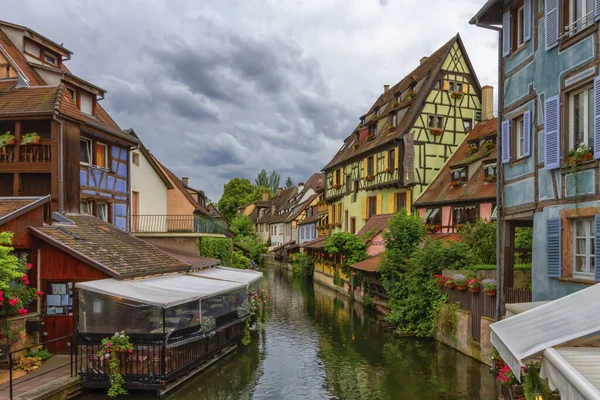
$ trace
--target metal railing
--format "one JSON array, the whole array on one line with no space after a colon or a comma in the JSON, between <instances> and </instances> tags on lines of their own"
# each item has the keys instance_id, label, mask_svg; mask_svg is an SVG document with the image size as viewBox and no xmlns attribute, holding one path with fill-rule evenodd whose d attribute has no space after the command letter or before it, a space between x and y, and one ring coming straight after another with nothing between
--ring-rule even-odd
<instances>
[{"instance_id":1,"label":"metal railing","mask_svg":"<svg viewBox=\"0 0 600 400\"><path fill-rule=\"evenodd\" d=\"M77 358L75 341L76 337L75 333L69 335L50 340L26 347L11 351L5 354L1 354L0 357L6 357L8 362L8 371L0 371L0 375L8 373L9 378L7 383L0 385L0 391L9 390L9 398L12 400L13 398L15 388L24 383L69 366L70 370L69 373L71 377L75 376L77 372ZM69 357L68 361L57 366L42 373L34 374L29 377L27 375L17 380L16 381L13 375L14 370L24 367L22 364L17 364L15 361L17 353L22 353L21 356L25 355L27 351L37 347L59 342L67 342L70 348Z\"/></svg>"},{"instance_id":2,"label":"metal railing","mask_svg":"<svg viewBox=\"0 0 600 400\"><path fill-rule=\"evenodd\" d=\"M561 39L570 37L590 26L593 25L595 18L595 9L583 16L579 19L574 21L570 24L564 27L564 34L559 38Z\"/></svg>"},{"instance_id":3,"label":"metal railing","mask_svg":"<svg viewBox=\"0 0 600 400\"><path fill-rule=\"evenodd\" d=\"M131 225L133 233L196 233L219 234L227 234L227 228L219 221L195 215L131 215Z\"/></svg>"}]
</instances>

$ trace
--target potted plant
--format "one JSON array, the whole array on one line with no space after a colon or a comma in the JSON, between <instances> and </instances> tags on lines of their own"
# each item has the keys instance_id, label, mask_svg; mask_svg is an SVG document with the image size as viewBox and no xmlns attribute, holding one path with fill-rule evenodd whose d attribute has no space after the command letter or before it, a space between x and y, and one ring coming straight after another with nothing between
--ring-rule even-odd
<instances>
[{"instance_id":1,"label":"potted plant","mask_svg":"<svg viewBox=\"0 0 600 400\"><path fill-rule=\"evenodd\" d=\"M374 121L378 119L378 118L377 114L373 114L371 118L371 121Z\"/></svg>"},{"instance_id":2,"label":"potted plant","mask_svg":"<svg viewBox=\"0 0 600 400\"><path fill-rule=\"evenodd\" d=\"M337 183L333 185L333 188L338 189L342 186L341 185L340 183Z\"/></svg>"},{"instance_id":3,"label":"potted plant","mask_svg":"<svg viewBox=\"0 0 600 400\"><path fill-rule=\"evenodd\" d=\"M359 144L358 143L354 143L352 146L352 147L353 150L357 150L359 148Z\"/></svg>"},{"instance_id":4,"label":"potted plant","mask_svg":"<svg viewBox=\"0 0 600 400\"><path fill-rule=\"evenodd\" d=\"M486 294L486 295L491 296L495 296L496 292L497 285L495 279L489 278L482 280L483 287Z\"/></svg>"},{"instance_id":5,"label":"potted plant","mask_svg":"<svg viewBox=\"0 0 600 400\"><path fill-rule=\"evenodd\" d=\"M470 144L465 155L470 156L474 154L478 151L478 148L476 144Z\"/></svg>"},{"instance_id":6,"label":"potted plant","mask_svg":"<svg viewBox=\"0 0 600 400\"><path fill-rule=\"evenodd\" d=\"M504 365L500 370L496 380L500 381L501 385L508 388L512 399L524 398L523 387L520 382L516 377L508 365ZM521 368L522 372L521 375L525 375L524 374L526 367L522 366Z\"/></svg>"},{"instance_id":7,"label":"potted plant","mask_svg":"<svg viewBox=\"0 0 600 400\"><path fill-rule=\"evenodd\" d=\"M371 141L375 139L375 135L371 133L367 135L366 139L367 141Z\"/></svg>"},{"instance_id":8,"label":"potted plant","mask_svg":"<svg viewBox=\"0 0 600 400\"><path fill-rule=\"evenodd\" d=\"M496 146L495 146L494 142L490 141L486 141L488 142L484 143L482 147L485 152L493 150Z\"/></svg>"},{"instance_id":9,"label":"potted plant","mask_svg":"<svg viewBox=\"0 0 600 400\"><path fill-rule=\"evenodd\" d=\"M453 188L461 187L465 185L465 182L461 181L453 181L450 183L450 187Z\"/></svg>"},{"instance_id":10,"label":"potted plant","mask_svg":"<svg viewBox=\"0 0 600 400\"><path fill-rule=\"evenodd\" d=\"M441 135L443 132L442 128L431 128L430 130L431 134L436 135Z\"/></svg>"},{"instance_id":11,"label":"potted plant","mask_svg":"<svg viewBox=\"0 0 600 400\"><path fill-rule=\"evenodd\" d=\"M493 183L497 180L495 175L490 175L485 178L485 181L489 183Z\"/></svg>"},{"instance_id":12,"label":"potted plant","mask_svg":"<svg viewBox=\"0 0 600 400\"><path fill-rule=\"evenodd\" d=\"M455 284L457 289L463 291L467 289L467 278L462 274L453 274L452 279Z\"/></svg>"},{"instance_id":13,"label":"potted plant","mask_svg":"<svg viewBox=\"0 0 600 400\"><path fill-rule=\"evenodd\" d=\"M461 99L463 97L464 93L459 91L454 91L453 93L452 91L451 97L455 99Z\"/></svg>"},{"instance_id":14,"label":"potted plant","mask_svg":"<svg viewBox=\"0 0 600 400\"><path fill-rule=\"evenodd\" d=\"M27 133L23 136L22 140L22 144L39 144L41 139L39 135L35 132L30 132L32 133Z\"/></svg>"},{"instance_id":15,"label":"potted plant","mask_svg":"<svg viewBox=\"0 0 600 400\"><path fill-rule=\"evenodd\" d=\"M392 172L393 174L393 168L389 167L388 167L384 170L387 172L391 174Z\"/></svg>"},{"instance_id":16,"label":"potted plant","mask_svg":"<svg viewBox=\"0 0 600 400\"><path fill-rule=\"evenodd\" d=\"M456 286L453 280L451 279L453 278L448 277L447 281L446 279L445 287L450 288L454 288Z\"/></svg>"},{"instance_id":17,"label":"potted plant","mask_svg":"<svg viewBox=\"0 0 600 400\"><path fill-rule=\"evenodd\" d=\"M410 101L414 99L415 98L415 94L414 90L410 90L407 94L406 98L407 98L408 101Z\"/></svg>"},{"instance_id":18,"label":"potted plant","mask_svg":"<svg viewBox=\"0 0 600 400\"><path fill-rule=\"evenodd\" d=\"M568 161L569 165L573 166L580 162L589 161L593 159L593 154L592 150L583 143L577 148L570 150L568 153Z\"/></svg>"},{"instance_id":19,"label":"potted plant","mask_svg":"<svg viewBox=\"0 0 600 400\"><path fill-rule=\"evenodd\" d=\"M447 282L450 278L447 276L446 276L439 274L434 274L433 276L437 281L438 286L443 287L445 286Z\"/></svg>"},{"instance_id":20,"label":"potted plant","mask_svg":"<svg viewBox=\"0 0 600 400\"><path fill-rule=\"evenodd\" d=\"M368 181L373 181L375 178L375 176L373 175L368 175L364 178Z\"/></svg>"},{"instance_id":21,"label":"potted plant","mask_svg":"<svg viewBox=\"0 0 600 400\"><path fill-rule=\"evenodd\" d=\"M393 108L398 108L399 106L399 102L397 101L396 100L393 104Z\"/></svg>"},{"instance_id":22,"label":"potted plant","mask_svg":"<svg viewBox=\"0 0 600 400\"><path fill-rule=\"evenodd\" d=\"M14 134L13 136L9 130L2 135L0 135L0 148L3 148L8 145L14 145L15 139Z\"/></svg>"},{"instance_id":23,"label":"potted plant","mask_svg":"<svg viewBox=\"0 0 600 400\"><path fill-rule=\"evenodd\" d=\"M493 369L495 373L496 377L498 375L500 370L506 365L495 347L491 355L491 359L493 364Z\"/></svg>"},{"instance_id":24,"label":"potted plant","mask_svg":"<svg viewBox=\"0 0 600 400\"><path fill-rule=\"evenodd\" d=\"M470 278L467 282L467 284L469 292L477 293L480 292L481 288L481 283L474 277L472 278Z\"/></svg>"}]
</instances>

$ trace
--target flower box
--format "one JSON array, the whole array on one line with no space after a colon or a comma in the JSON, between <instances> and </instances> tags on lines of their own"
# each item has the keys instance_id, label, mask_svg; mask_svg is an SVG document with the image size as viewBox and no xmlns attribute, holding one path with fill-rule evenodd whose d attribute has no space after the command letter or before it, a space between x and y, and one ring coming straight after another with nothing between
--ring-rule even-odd
<instances>
[{"instance_id":1,"label":"flower box","mask_svg":"<svg viewBox=\"0 0 600 400\"><path fill-rule=\"evenodd\" d=\"M359 148L359 144L357 143L356 143L352 145L352 149L355 150L357 150Z\"/></svg>"},{"instance_id":2,"label":"flower box","mask_svg":"<svg viewBox=\"0 0 600 400\"><path fill-rule=\"evenodd\" d=\"M371 134L367 135L366 139L367 141L371 141L375 139L375 135L374 134Z\"/></svg>"},{"instance_id":3,"label":"flower box","mask_svg":"<svg viewBox=\"0 0 600 400\"><path fill-rule=\"evenodd\" d=\"M399 101L398 103L397 101L393 103L393 108L398 108L399 106Z\"/></svg>"},{"instance_id":4,"label":"flower box","mask_svg":"<svg viewBox=\"0 0 600 400\"><path fill-rule=\"evenodd\" d=\"M493 142L487 142L482 146L485 152L493 150L496 146L495 145Z\"/></svg>"},{"instance_id":5,"label":"flower box","mask_svg":"<svg viewBox=\"0 0 600 400\"><path fill-rule=\"evenodd\" d=\"M414 91L412 90L410 90L407 94L406 98L408 101L412 101L415 97L416 96Z\"/></svg>"},{"instance_id":6,"label":"flower box","mask_svg":"<svg viewBox=\"0 0 600 400\"><path fill-rule=\"evenodd\" d=\"M447 283L446 281L445 287L450 288L454 288L456 286L453 282L449 281Z\"/></svg>"},{"instance_id":7,"label":"flower box","mask_svg":"<svg viewBox=\"0 0 600 400\"><path fill-rule=\"evenodd\" d=\"M454 188L461 187L465 185L465 182L459 181L452 181L450 184L450 188Z\"/></svg>"},{"instance_id":8,"label":"flower box","mask_svg":"<svg viewBox=\"0 0 600 400\"><path fill-rule=\"evenodd\" d=\"M489 183L495 183L497 180L496 176L489 176L485 178L485 181Z\"/></svg>"},{"instance_id":9,"label":"flower box","mask_svg":"<svg viewBox=\"0 0 600 400\"><path fill-rule=\"evenodd\" d=\"M369 181L373 181L375 178L375 176L373 175L369 175L365 177L365 180Z\"/></svg>"},{"instance_id":10,"label":"flower box","mask_svg":"<svg viewBox=\"0 0 600 400\"><path fill-rule=\"evenodd\" d=\"M487 290L486 289L485 294L488 296L492 297L496 295L496 289L493 290Z\"/></svg>"},{"instance_id":11,"label":"flower box","mask_svg":"<svg viewBox=\"0 0 600 400\"><path fill-rule=\"evenodd\" d=\"M388 167L384 170L387 172L391 174L393 173L393 169L390 167Z\"/></svg>"},{"instance_id":12,"label":"flower box","mask_svg":"<svg viewBox=\"0 0 600 400\"><path fill-rule=\"evenodd\" d=\"M341 188L341 184L337 183L338 184L334 184L333 187L334 189L338 189Z\"/></svg>"},{"instance_id":13,"label":"flower box","mask_svg":"<svg viewBox=\"0 0 600 400\"><path fill-rule=\"evenodd\" d=\"M467 289L467 285L465 284L457 284L456 287L457 290L463 291Z\"/></svg>"},{"instance_id":14,"label":"flower box","mask_svg":"<svg viewBox=\"0 0 600 400\"><path fill-rule=\"evenodd\" d=\"M473 145L469 145L469 147L466 152L467 157L468 156L472 156L474 154L478 151L478 147L476 145L472 144Z\"/></svg>"},{"instance_id":15,"label":"flower box","mask_svg":"<svg viewBox=\"0 0 600 400\"><path fill-rule=\"evenodd\" d=\"M460 99L462 98L464 94L463 92L455 91L453 93L452 91L451 97L456 99Z\"/></svg>"},{"instance_id":16,"label":"flower box","mask_svg":"<svg viewBox=\"0 0 600 400\"><path fill-rule=\"evenodd\" d=\"M39 135L37 133L33 132L31 133L27 133L23 136L21 145L22 144L39 144L41 139Z\"/></svg>"},{"instance_id":17,"label":"flower box","mask_svg":"<svg viewBox=\"0 0 600 400\"><path fill-rule=\"evenodd\" d=\"M573 166L574 162L576 164L582 162L590 161L593 160L593 154L594 153L590 152L583 155L579 158L574 160L574 158L575 157L571 156L568 158L568 162L569 166Z\"/></svg>"},{"instance_id":18,"label":"flower box","mask_svg":"<svg viewBox=\"0 0 600 400\"><path fill-rule=\"evenodd\" d=\"M443 129L441 128L431 128L430 130L431 134L436 135L441 135L443 133Z\"/></svg>"}]
</instances>

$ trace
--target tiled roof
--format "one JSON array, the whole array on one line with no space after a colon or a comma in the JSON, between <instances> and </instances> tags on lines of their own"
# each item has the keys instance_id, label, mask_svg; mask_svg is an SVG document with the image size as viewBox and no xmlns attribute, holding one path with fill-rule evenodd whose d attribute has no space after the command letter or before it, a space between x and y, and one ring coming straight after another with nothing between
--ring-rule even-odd
<instances>
[{"instance_id":1,"label":"tiled roof","mask_svg":"<svg viewBox=\"0 0 600 400\"><path fill-rule=\"evenodd\" d=\"M279 217L283 217L284 220L288 213L281 215L277 215L277 212L287 207L291 208L293 204L289 204L289 202L294 196L298 194L297 187L294 186L289 188L282 190L279 194L274 197L270 199L270 207L266 209L263 216L257 220L257 223L271 223L274 218ZM275 214L271 213L273 205L275 209Z\"/></svg>"},{"instance_id":2,"label":"tiled roof","mask_svg":"<svg viewBox=\"0 0 600 400\"><path fill-rule=\"evenodd\" d=\"M9 80L4 80L0 81L0 93L9 91L15 88L17 81L16 79L13 79Z\"/></svg>"},{"instance_id":3,"label":"tiled roof","mask_svg":"<svg viewBox=\"0 0 600 400\"><path fill-rule=\"evenodd\" d=\"M325 176L323 173L319 172L312 175L305 183L305 188L309 188L311 187L315 190L313 191L318 191L324 188Z\"/></svg>"},{"instance_id":4,"label":"tiled roof","mask_svg":"<svg viewBox=\"0 0 600 400\"><path fill-rule=\"evenodd\" d=\"M383 105L391 101L400 92L409 88L411 84L427 79L420 90L416 92L416 97L410 101L403 101L397 109L408 108L402 120L398 121L398 125L394 131L390 132L383 126L379 126L379 132L374 140L362 142L358 149L354 150L351 145L354 140L354 132L346 139L344 145L327 165L322 170L328 170L348 160L401 137L412 125L414 120L418 115L431 89L436 82L443 63L454 43L458 42L467 58L466 53L458 34L437 50L404 78L381 95L365 115L370 114Z\"/></svg>"},{"instance_id":5,"label":"tiled roof","mask_svg":"<svg viewBox=\"0 0 600 400\"><path fill-rule=\"evenodd\" d=\"M379 272L379 265L384 254L385 253L380 253L380 254L370 257L366 259L351 266L353 268L361 270L367 272Z\"/></svg>"},{"instance_id":6,"label":"tiled roof","mask_svg":"<svg viewBox=\"0 0 600 400\"><path fill-rule=\"evenodd\" d=\"M12 90L4 91L0 91L0 115L7 116L50 114L54 114L59 113L81 122L83 122L80 111L72 101L64 85L60 84L59 86L44 86L13 88Z\"/></svg>"},{"instance_id":7,"label":"tiled roof","mask_svg":"<svg viewBox=\"0 0 600 400\"><path fill-rule=\"evenodd\" d=\"M220 265L220 260L214 258L204 257L197 254L175 250L157 246L161 250L176 258L185 263L197 268L204 268L213 266Z\"/></svg>"},{"instance_id":8,"label":"tiled roof","mask_svg":"<svg viewBox=\"0 0 600 400\"><path fill-rule=\"evenodd\" d=\"M326 236L324 237L320 237L312 241L303 243L301 246L305 248L320 249L324 248L325 242L325 240L330 236Z\"/></svg>"},{"instance_id":9,"label":"tiled roof","mask_svg":"<svg viewBox=\"0 0 600 400\"><path fill-rule=\"evenodd\" d=\"M0 225L5 223L32 209L50 201L50 195L43 197L0 197Z\"/></svg>"},{"instance_id":10,"label":"tiled roof","mask_svg":"<svg viewBox=\"0 0 600 400\"><path fill-rule=\"evenodd\" d=\"M22 53L15 46L0 28L0 51L4 50L17 67L23 74L25 79L29 80L29 84L33 86L42 86L46 84L37 72L30 66Z\"/></svg>"},{"instance_id":11,"label":"tiled roof","mask_svg":"<svg viewBox=\"0 0 600 400\"><path fill-rule=\"evenodd\" d=\"M388 221L394 214L382 214L380 215L375 215L371 217L366 221L365 225L361 228L357 234L358 237L361 237L369 233L372 233L365 239L370 240L374 236L382 232L388 225Z\"/></svg>"},{"instance_id":12,"label":"tiled roof","mask_svg":"<svg viewBox=\"0 0 600 400\"><path fill-rule=\"evenodd\" d=\"M95 267L114 278L121 279L184 271L190 270L190 265L168 254L154 246L95 217L87 215L67 214L66 218L74 224L56 224L30 228L34 235L90 265Z\"/></svg>"},{"instance_id":13,"label":"tiled roof","mask_svg":"<svg viewBox=\"0 0 600 400\"><path fill-rule=\"evenodd\" d=\"M476 162L486 163L496 161L496 149L486 152L480 147L477 153L470 156L466 155L469 146L469 142L495 136L497 125L497 118L491 120L480 122L464 140L449 159L433 181L415 202L414 206L421 206L425 205L474 201L488 199L492 199L496 197L496 183L490 183L485 181L485 171L481 168L477 168L472 176L468 176L467 184L463 186L451 188L450 185L452 181L451 174L452 168L458 166L468 166Z\"/></svg>"}]
</instances>

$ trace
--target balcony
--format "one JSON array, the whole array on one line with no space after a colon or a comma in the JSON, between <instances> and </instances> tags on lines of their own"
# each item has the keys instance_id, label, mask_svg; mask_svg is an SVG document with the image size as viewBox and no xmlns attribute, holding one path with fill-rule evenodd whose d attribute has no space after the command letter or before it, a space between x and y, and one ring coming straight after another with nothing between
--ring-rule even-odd
<instances>
[{"instance_id":1,"label":"balcony","mask_svg":"<svg viewBox=\"0 0 600 400\"><path fill-rule=\"evenodd\" d=\"M183 234L188 235L205 234L226 235L228 231L226 227L218 221L196 215L131 215L131 228L133 234L158 234L156 235L167 234L172 235Z\"/></svg>"},{"instance_id":2,"label":"balcony","mask_svg":"<svg viewBox=\"0 0 600 400\"><path fill-rule=\"evenodd\" d=\"M15 169L15 172L18 172L19 168L31 171L32 166L37 172L45 172L50 169L50 163L52 159L52 144L51 140L42 140L37 144L22 144L18 142L17 143L0 147L0 164L5 165L5 168Z\"/></svg>"}]
</instances>

